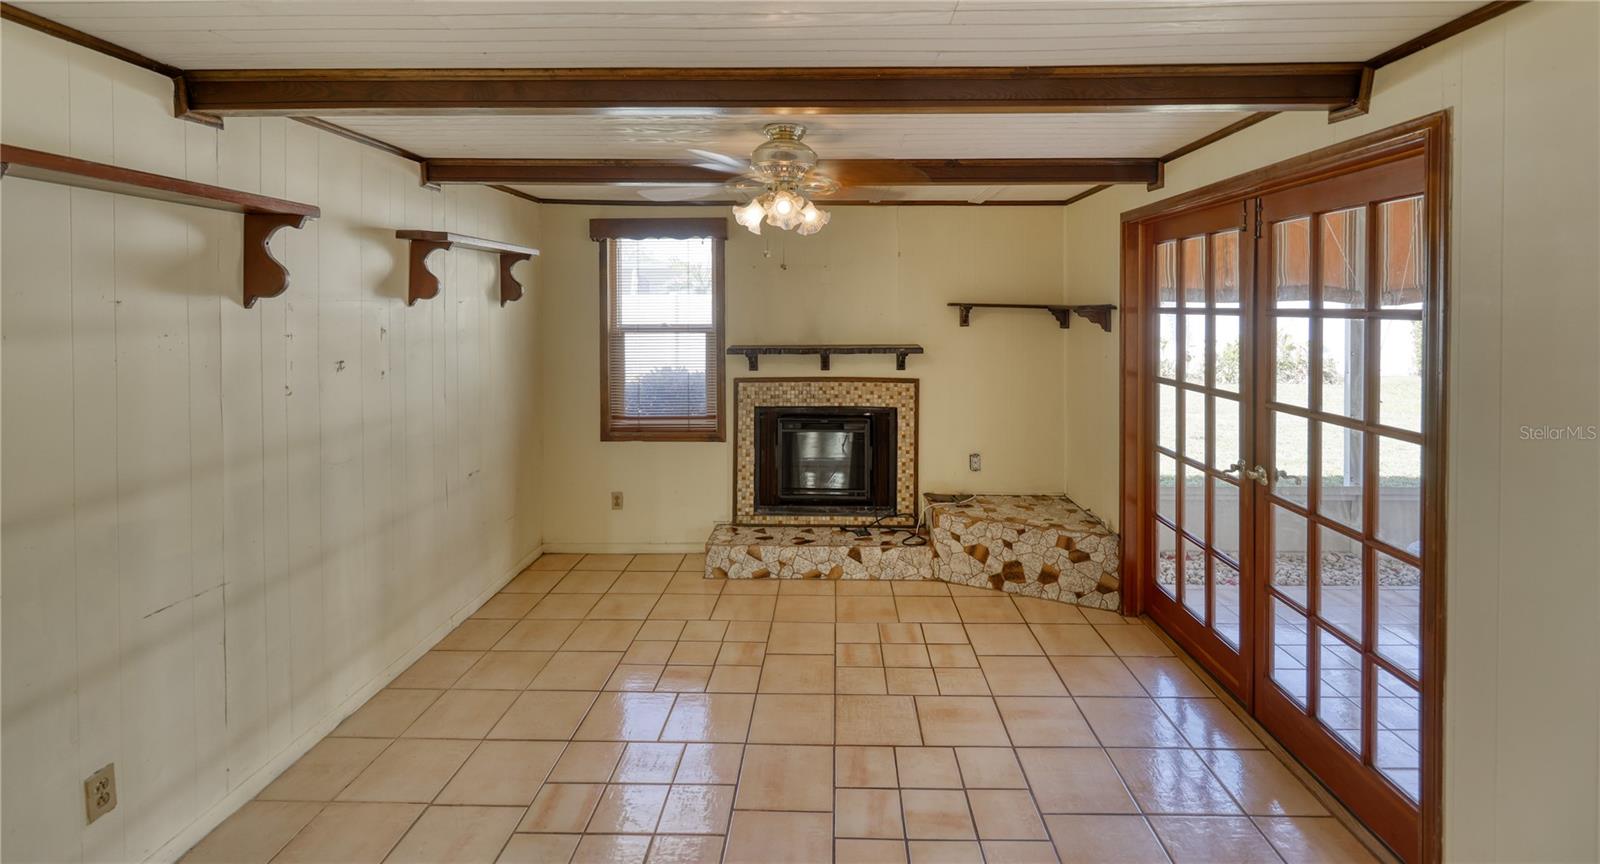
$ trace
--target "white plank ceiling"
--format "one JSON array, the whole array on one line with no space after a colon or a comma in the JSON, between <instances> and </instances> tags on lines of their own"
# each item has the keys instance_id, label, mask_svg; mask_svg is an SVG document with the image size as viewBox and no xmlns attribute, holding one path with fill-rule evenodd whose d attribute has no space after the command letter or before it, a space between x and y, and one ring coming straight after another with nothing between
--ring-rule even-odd
<instances>
[{"instance_id":1,"label":"white plank ceiling","mask_svg":"<svg viewBox=\"0 0 1600 864\"><path fill-rule=\"evenodd\" d=\"M505 2L363 2L359 0L259 2L160 0L145 2L20 2L27 9L184 69L306 67L948 66L1363 61L1479 6L1482 2L1267 2L1199 0L1036 2L1025 0L908 0L904 2L665 2L509 0Z\"/></svg>"}]
</instances>

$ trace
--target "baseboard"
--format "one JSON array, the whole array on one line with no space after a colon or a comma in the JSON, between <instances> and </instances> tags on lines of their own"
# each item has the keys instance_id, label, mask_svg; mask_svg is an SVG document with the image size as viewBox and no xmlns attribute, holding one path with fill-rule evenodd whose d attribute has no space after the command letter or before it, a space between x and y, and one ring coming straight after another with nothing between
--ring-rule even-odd
<instances>
[{"instance_id":1,"label":"baseboard","mask_svg":"<svg viewBox=\"0 0 1600 864\"><path fill-rule=\"evenodd\" d=\"M704 541L689 543L573 543L547 542L542 551L549 553L599 554L698 554L706 551L706 545Z\"/></svg>"},{"instance_id":2,"label":"baseboard","mask_svg":"<svg viewBox=\"0 0 1600 864\"><path fill-rule=\"evenodd\" d=\"M523 570L547 550L541 544L529 552L492 587L461 606L442 624L423 638L376 676L343 701L318 722L252 773L230 792L144 860L148 862L174 862L257 794L346 718L413 663L456 626L472 614Z\"/></svg>"}]
</instances>

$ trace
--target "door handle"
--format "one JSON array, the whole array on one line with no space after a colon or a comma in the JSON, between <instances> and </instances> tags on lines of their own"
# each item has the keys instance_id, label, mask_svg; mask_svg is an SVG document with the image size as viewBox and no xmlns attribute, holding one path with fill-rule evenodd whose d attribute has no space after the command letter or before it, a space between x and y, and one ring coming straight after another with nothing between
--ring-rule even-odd
<instances>
[{"instance_id":1,"label":"door handle","mask_svg":"<svg viewBox=\"0 0 1600 864\"><path fill-rule=\"evenodd\" d=\"M1258 465L1252 468L1246 468L1242 461L1233 463L1223 473L1240 473L1242 478L1252 480L1260 485L1265 486L1269 484L1268 473L1264 467Z\"/></svg>"}]
</instances>

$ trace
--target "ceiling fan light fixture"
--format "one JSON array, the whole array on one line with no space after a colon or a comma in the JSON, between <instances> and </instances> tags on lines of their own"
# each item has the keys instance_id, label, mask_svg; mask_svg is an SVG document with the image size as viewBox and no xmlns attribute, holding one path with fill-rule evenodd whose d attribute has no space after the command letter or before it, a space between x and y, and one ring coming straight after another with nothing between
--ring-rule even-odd
<instances>
[{"instance_id":1,"label":"ceiling fan light fixture","mask_svg":"<svg viewBox=\"0 0 1600 864\"><path fill-rule=\"evenodd\" d=\"M752 153L751 173L728 183L730 189L744 194L761 190L749 203L732 207L735 221L759 236L761 222L783 230L794 230L803 235L814 234L828 223L829 215L812 204L809 195L830 194L838 189L838 182L813 171L818 161L815 151L801 141L805 133L804 127L797 124L777 123L766 126L763 131L768 140Z\"/></svg>"},{"instance_id":2,"label":"ceiling fan light fixture","mask_svg":"<svg viewBox=\"0 0 1600 864\"><path fill-rule=\"evenodd\" d=\"M811 235L816 233L830 221L831 215L826 211L816 207L813 202L807 201L801 212L801 224L797 227L796 232L801 235Z\"/></svg>"},{"instance_id":3,"label":"ceiling fan light fixture","mask_svg":"<svg viewBox=\"0 0 1600 864\"><path fill-rule=\"evenodd\" d=\"M765 207L762 200L763 196L758 196L746 204L733 207L733 212L736 222L758 236L761 232L761 224L766 215Z\"/></svg>"}]
</instances>

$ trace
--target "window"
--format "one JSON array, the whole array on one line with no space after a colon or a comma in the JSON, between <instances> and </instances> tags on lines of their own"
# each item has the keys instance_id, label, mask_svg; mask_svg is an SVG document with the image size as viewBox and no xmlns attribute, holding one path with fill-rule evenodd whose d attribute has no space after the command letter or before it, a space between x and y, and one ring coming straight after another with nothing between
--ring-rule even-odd
<instances>
[{"instance_id":1,"label":"window","mask_svg":"<svg viewBox=\"0 0 1600 864\"><path fill-rule=\"evenodd\" d=\"M601 350L601 440L723 441L723 249L726 236L726 219L592 219L591 238L601 244L602 343Z\"/></svg>"}]
</instances>

